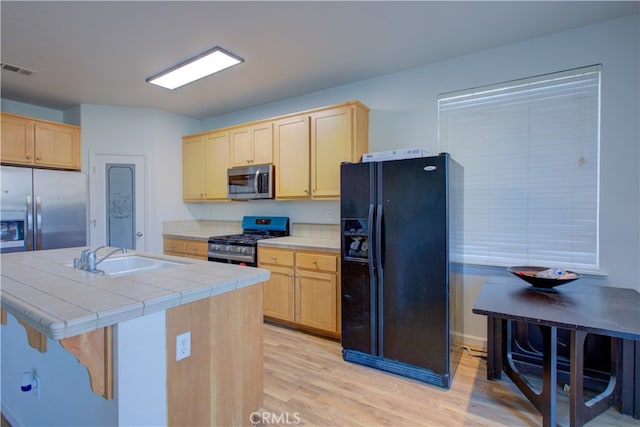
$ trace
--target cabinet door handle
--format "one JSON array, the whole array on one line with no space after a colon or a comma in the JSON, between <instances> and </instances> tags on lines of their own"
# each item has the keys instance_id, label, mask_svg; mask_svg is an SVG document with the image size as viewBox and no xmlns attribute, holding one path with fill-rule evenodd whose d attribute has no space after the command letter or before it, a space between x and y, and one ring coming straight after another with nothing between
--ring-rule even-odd
<instances>
[{"instance_id":1,"label":"cabinet door handle","mask_svg":"<svg viewBox=\"0 0 640 427\"><path fill-rule=\"evenodd\" d=\"M277 261L277 257L276 256L272 256L271 259L275 261L276 259Z\"/></svg>"},{"instance_id":2,"label":"cabinet door handle","mask_svg":"<svg viewBox=\"0 0 640 427\"><path fill-rule=\"evenodd\" d=\"M39 155L38 157L37 155L36 160L42 160L42 159Z\"/></svg>"},{"instance_id":3,"label":"cabinet door handle","mask_svg":"<svg viewBox=\"0 0 640 427\"><path fill-rule=\"evenodd\" d=\"M26 155L26 159L30 159L33 157L30 155Z\"/></svg>"},{"instance_id":4,"label":"cabinet door handle","mask_svg":"<svg viewBox=\"0 0 640 427\"><path fill-rule=\"evenodd\" d=\"M316 263L317 265L317 261L314 259L313 258L311 262L313 262L311 263L315 265Z\"/></svg>"}]
</instances>

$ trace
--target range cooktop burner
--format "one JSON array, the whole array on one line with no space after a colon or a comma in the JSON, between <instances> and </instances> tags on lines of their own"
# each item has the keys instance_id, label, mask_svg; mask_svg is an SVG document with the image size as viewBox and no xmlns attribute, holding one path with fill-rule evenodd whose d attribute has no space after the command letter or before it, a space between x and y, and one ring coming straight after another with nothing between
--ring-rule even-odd
<instances>
[{"instance_id":1,"label":"range cooktop burner","mask_svg":"<svg viewBox=\"0 0 640 427\"><path fill-rule=\"evenodd\" d=\"M214 236L209 238L209 243L232 244L249 245L253 244L259 240L268 238L279 237L275 235L258 233L242 233L244 234L239 234L220 236Z\"/></svg>"},{"instance_id":2,"label":"range cooktop burner","mask_svg":"<svg viewBox=\"0 0 640 427\"><path fill-rule=\"evenodd\" d=\"M289 235L289 220L285 217L243 217L242 225L243 229L243 234L237 234L218 236L213 236L208 239L208 257L210 261L224 261L232 263L239 263L253 266L257 266L257 243L259 240Z\"/></svg>"}]
</instances>

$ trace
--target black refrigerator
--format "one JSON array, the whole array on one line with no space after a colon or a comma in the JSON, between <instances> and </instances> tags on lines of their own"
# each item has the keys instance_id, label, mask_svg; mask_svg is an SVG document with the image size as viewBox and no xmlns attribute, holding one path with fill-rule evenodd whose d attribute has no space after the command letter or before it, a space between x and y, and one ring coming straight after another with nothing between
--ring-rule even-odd
<instances>
[{"instance_id":1,"label":"black refrigerator","mask_svg":"<svg viewBox=\"0 0 640 427\"><path fill-rule=\"evenodd\" d=\"M449 389L462 349L462 281L461 274L463 169L446 152L436 156L413 159L341 165L341 253L342 343L344 360L367 366Z\"/></svg>"}]
</instances>

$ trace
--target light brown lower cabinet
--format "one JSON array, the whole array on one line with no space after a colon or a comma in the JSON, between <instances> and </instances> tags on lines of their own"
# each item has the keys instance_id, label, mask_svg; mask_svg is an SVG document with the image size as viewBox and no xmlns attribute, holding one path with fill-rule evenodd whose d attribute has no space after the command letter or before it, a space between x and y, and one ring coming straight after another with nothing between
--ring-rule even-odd
<instances>
[{"instance_id":1,"label":"light brown lower cabinet","mask_svg":"<svg viewBox=\"0 0 640 427\"><path fill-rule=\"evenodd\" d=\"M187 257L197 259L206 260L208 259L207 250L208 252L207 241L196 240L188 239L172 238L164 237L164 254L178 256Z\"/></svg>"},{"instance_id":2,"label":"light brown lower cabinet","mask_svg":"<svg viewBox=\"0 0 640 427\"><path fill-rule=\"evenodd\" d=\"M268 320L339 339L341 326L340 313L339 258L337 253L291 250L260 247L258 251L258 267L271 270L271 278L263 286L264 316Z\"/></svg>"}]
</instances>

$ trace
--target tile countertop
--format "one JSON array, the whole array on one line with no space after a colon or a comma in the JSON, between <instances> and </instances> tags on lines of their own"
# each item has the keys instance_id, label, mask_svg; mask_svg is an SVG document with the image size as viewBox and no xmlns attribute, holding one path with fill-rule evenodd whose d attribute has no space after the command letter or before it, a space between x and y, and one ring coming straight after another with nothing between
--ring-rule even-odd
<instances>
[{"instance_id":1,"label":"tile countertop","mask_svg":"<svg viewBox=\"0 0 640 427\"><path fill-rule=\"evenodd\" d=\"M121 276L105 276L68 267L85 247L42 251L1 254L0 259L2 265L0 299L2 308L52 339L67 338L148 314L267 281L271 275L268 270L162 255L131 252L116 255L112 258L135 254L151 258L176 262L184 264L176 267ZM106 248L98 252L98 257L109 252Z\"/></svg>"},{"instance_id":2,"label":"tile countertop","mask_svg":"<svg viewBox=\"0 0 640 427\"><path fill-rule=\"evenodd\" d=\"M308 250L329 252L340 253L340 243L339 239L325 238L288 236L286 237L281 237L261 240L257 242L259 247L269 247L289 249L300 250Z\"/></svg>"},{"instance_id":3,"label":"tile countertop","mask_svg":"<svg viewBox=\"0 0 640 427\"><path fill-rule=\"evenodd\" d=\"M323 224L291 223L291 236L261 240L258 244L260 246L281 248L297 250L307 250L340 253L340 229L338 224ZM177 238L197 240L208 240L208 236L218 236L242 233L240 222L228 221L200 220L187 220L183 221L170 221L163 223L163 238Z\"/></svg>"},{"instance_id":4,"label":"tile countertop","mask_svg":"<svg viewBox=\"0 0 640 427\"><path fill-rule=\"evenodd\" d=\"M198 240L207 241L212 234L205 231L187 231L173 232L163 233L163 238L174 238L194 240Z\"/></svg>"}]
</instances>

